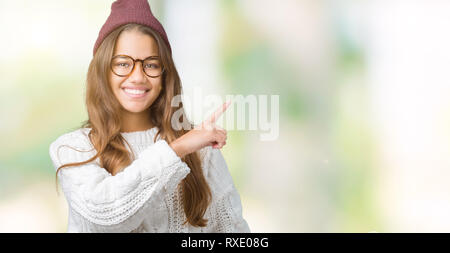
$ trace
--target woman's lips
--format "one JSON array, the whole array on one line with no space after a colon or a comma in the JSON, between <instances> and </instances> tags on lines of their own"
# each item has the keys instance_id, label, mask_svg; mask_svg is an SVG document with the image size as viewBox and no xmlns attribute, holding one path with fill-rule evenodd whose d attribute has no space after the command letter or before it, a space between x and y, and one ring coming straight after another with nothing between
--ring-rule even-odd
<instances>
[{"instance_id":1,"label":"woman's lips","mask_svg":"<svg viewBox=\"0 0 450 253\"><path fill-rule=\"evenodd\" d=\"M148 94L149 90L145 90L142 94L138 94L130 93L134 91L136 92L134 93L138 93L135 91L142 92L142 90L132 89L125 88L121 88L121 89L124 93L126 95L131 98L140 98L144 97Z\"/></svg>"}]
</instances>

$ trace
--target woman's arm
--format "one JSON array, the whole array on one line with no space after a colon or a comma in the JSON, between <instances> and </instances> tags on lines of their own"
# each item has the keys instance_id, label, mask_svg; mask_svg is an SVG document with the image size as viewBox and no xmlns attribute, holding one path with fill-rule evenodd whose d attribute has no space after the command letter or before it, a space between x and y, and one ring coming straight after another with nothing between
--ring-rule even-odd
<instances>
[{"instance_id":1,"label":"woman's arm","mask_svg":"<svg viewBox=\"0 0 450 253\"><path fill-rule=\"evenodd\" d=\"M79 224L84 232L129 232L141 224L145 216L146 210L150 213L150 208L161 203L165 194L174 191L179 182L190 172L190 168L182 161L164 140L159 140L140 153L138 158L120 172L114 176L93 162L80 166L62 168L58 175L61 186L69 204L77 214ZM81 134L70 134L62 136L50 145L49 152L56 170L61 164L84 161L90 158L85 152L79 152L64 145L73 146L74 142L76 149L80 149L81 138L86 138ZM81 145L86 147L86 141Z\"/></svg>"}]
</instances>

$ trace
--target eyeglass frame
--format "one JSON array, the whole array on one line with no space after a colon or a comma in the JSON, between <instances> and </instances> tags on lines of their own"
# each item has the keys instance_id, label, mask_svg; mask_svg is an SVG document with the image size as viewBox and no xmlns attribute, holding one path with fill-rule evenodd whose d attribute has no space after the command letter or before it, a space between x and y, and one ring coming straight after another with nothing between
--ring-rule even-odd
<instances>
[{"instance_id":1,"label":"eyeglass frame","mask_svg":"<svg viewBox=\"0 0 450 253\"><path fill-rule=\"evenodd\" d=\"M154 78L160 77L164 72L165 70L164 66L161 64L162 65L162 69L160 74L157 76L152 76L148 75L144 69L144 61L148 60L149 59L160 59L160 57L158 56L150 56L144 59L134 59L133 57L126 55L116 55L111 58L110 64L110 68L112 72L116 75L120 77L126 77L130 76L132 72L133 72L136 65L136 62L141 62L141 67L144 74L149 77ZM133 62L133 66L129 74L125 75L120 75L114 72L112 64L114 59L118 57L126 57L130 58Z\"/></svg>"}]
</instances>

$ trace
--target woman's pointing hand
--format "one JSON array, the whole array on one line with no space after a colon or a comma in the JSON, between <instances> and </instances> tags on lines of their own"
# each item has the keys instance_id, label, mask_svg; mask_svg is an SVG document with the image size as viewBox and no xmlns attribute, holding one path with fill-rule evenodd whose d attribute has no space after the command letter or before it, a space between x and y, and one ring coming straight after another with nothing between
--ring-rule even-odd
<instances>
[{"instance_id":1,"label":"woman's pointing hand","mask_svg":"<svg viewBox=\"0 0 450 253\"><path fill-rule=\"evenodd\" d=\"M224 113L231 103L231 101L226 102L205 120L199 125L174 141L170 145L171 147L179 157L183 157L188 154L192 153L202 148L207 146L211 146L214 148L222 148L226 143L227 135L227 131L216 124L217 119Z\"/></svg>"}]
</instances>

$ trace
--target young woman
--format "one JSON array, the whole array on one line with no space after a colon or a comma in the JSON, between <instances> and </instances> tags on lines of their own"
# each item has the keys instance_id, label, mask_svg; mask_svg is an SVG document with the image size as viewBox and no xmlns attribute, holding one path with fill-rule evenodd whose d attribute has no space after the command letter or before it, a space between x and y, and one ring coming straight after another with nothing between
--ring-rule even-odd
<instances>
[{"instance_id":1,"label":"young woman","mask_svg":"<svg viewBox=\"0 0 450 253\"><path fill-rule=\"evenodd\" d=\"M229 107L227 102L201 124L192 129L179 129L171 124L175 111L183 111L182 103L175 107L171 106L172 99L181 93L181 83L172 58L170 45L163 27L152 14L147 0L118 0L112 4L111 13L99 34L87 75L86 104L89 118L79 129L62 135L50 144L49 152L56 170L56 177L68 201L69 211L68 232L251 232L242 214L241 200L220 150L226 143L226 131L215 125L215 120Z\"/></svg>"}]
</instances>

